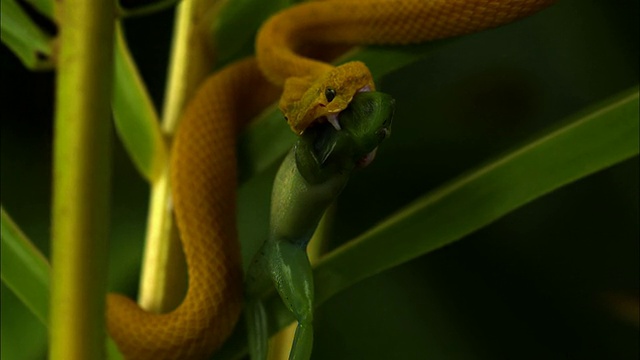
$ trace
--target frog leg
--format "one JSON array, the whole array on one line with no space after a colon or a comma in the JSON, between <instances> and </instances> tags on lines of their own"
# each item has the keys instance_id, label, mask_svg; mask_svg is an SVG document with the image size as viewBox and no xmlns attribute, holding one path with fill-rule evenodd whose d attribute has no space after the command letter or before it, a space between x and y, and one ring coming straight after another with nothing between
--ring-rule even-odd
<instances>
[{"instance_id":1,"label":"frog leg","mask_svg":"<svg viewBox=\"0 0 640 360\"><path fill-rule=\"evenodd\" d=\"M252 299L247 302L246 314L249 348L250 358L253 360L266 360L268 352L268 330L266 313L265 311L263 302L259 299Z\"/></svg>"},{"instance_id":2,"label":"frog leg","mask_svg":"<svg viewBox=\"0 0 640 360\"><path fill-rule=\"evenodd\" d=\"M270 241L268 247L268 262L269 272L274 284L286 307L292 312L298 323L289 360L308 360L311 354L313 339L313 326L312 328L314 290L312 270L306 251L306 246L287 241Z\"/></svg>"}]
</instances>

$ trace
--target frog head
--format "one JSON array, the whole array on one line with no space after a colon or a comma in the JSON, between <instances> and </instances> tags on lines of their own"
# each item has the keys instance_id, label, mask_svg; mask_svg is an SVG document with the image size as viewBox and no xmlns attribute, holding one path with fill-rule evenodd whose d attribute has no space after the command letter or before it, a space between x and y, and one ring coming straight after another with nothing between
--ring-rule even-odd
<instances>
[{"instance_id":1,"label":"frog head","mask_svg":"<svg viewBox=\"0 0 640 360\"><path fill-rule=\"evenodd\" d=\"M362 92L355 94L349 105L339 114L340 130L327 123L314 124L305 131L296 145L296 158L298 169L305 179L311 183L321 182L332 176L348 173L355 168L367 166L373 159L378 147L391 134L391 125L395 107L395 101L390 95L379 92Z\"/></svg>"}]
</instances>

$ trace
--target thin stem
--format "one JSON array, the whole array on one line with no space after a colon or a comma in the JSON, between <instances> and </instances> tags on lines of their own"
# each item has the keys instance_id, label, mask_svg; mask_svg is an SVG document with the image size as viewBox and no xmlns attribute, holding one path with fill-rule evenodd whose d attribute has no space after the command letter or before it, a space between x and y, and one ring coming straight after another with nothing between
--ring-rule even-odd
<instances>
[{"instance_id":1,"label":"thin stem","mask_svg":"<svg viewBox=\"0 0 640 360\"><path fill-rule=\"evenodd\" d=\"M56 3L64 8L55 9L62 16L60 38L61 49L58 61L55 125L52 249L52 267L49 358L53 360L99 359L104 357L105 332L104 322L107 269L107 247L109 204L111 126L110 111L114 28L112 0L68 0Z\"/></svg>"},{"instance_id":2,"label":"thin stem","mask_svg":"<svg viewBox=\"0 0 640 360\"><path fill-rule=\"evenodd\" d=\"M170 64L163 111L163 128L168 135L173 135L178 124L179 119L186 102L193 94L197 87L213 68L214 58L209 23L210 25L221 1L199 0L183 1L177 8L173 42L172 46Z\"/></svg>"},{"instance_id":3,"label":"thin stem","mask_svg":"<svg viewBox=\"0 0 640 360\"><path fill-rule=\"evenodd\" d=\"M183 255L179 241L170 203L170 191L168 163L160 178L151 185L150 208L147 226L147 234L139 293L139 304L146 310L157 312L164 312L177 306L182 299L186 288L186 269ZM184 106L202 80L206 77L212 67L213 58L207 29L217 5L205 0L182 1L177 8L173 42L163 115L163 130L166 137L171 139L176 129Z\"/></svg>"}]
</instances>

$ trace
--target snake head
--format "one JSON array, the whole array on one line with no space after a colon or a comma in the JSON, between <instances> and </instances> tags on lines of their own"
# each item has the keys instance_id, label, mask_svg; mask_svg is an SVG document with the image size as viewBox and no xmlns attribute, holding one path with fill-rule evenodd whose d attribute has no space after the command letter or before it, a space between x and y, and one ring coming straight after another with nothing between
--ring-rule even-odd
<instances>
[{"instance_id":1,"label":"snake head","mask_svg":"<svg viewBox=\"0 0 640 360\"><path fill-rule=\"evenodd\" d=\"M328 124L319 124L311 126L300 138L296 145L296 160L298 169L304 178L310 183L314 184L323 182L337 174L343 175L358 167L364 167L373 160L378 146L390 135L392 119L395 109L395 101L390 95L379 92L363 92L356 94L350 104L341 114L341 120L342 130L338 131Z\"/></svg>"},{"instance_id":2,"label":"snake head","mask_svg":"<svg viewBox=\"0 0 640 360\"><path fill-rule=\"evenodd\" d=\"M339 131L341 127L338 118L340 112L346 109L356 93L375 90L371 73L364 63L355 61L346 63L325 72L313 81L310 77L301 78L291 77L285 82L284 91L279 104L281 110L291 128L296 134L301 135L311 124L328 121Z\"/></svg>"}]
</instances>

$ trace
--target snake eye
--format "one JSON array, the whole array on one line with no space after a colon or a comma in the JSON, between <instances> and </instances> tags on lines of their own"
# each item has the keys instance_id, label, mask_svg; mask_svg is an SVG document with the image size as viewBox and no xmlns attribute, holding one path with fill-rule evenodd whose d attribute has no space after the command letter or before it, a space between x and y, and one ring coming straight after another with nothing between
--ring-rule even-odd
<instances>
[{"instance_id":1,"label":"snake eye","mask_svg":"<svg viewBox=\"0 0 640 360\"><path fill-rule=\"evenodd\" d=\"M328 102L330 102L334 99L336 95L336 91L334 89L330 88L326 88L325 92L325 96Z\"/></svg>"}]
</instances>

